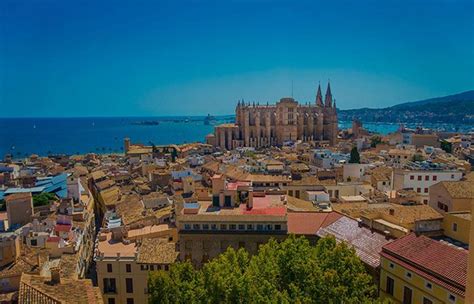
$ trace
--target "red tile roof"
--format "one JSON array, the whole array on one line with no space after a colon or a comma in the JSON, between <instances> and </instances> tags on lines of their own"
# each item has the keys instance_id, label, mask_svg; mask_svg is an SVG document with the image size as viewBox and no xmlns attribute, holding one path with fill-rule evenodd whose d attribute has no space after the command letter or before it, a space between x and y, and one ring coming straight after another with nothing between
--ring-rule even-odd
<instances>
[{"instance_id":1,"label":"red tile roof","mask_svg":"<svg viewBox=\"0 0 474 304\"><path fill-rule=\"evenodd\" d=\"M386 258L401 264L426 278L430 279L452 291L464 297L464 295L467 278L467 273L468 251L463 249L442 243L424 236L417 237L414 233L412 233L384 246L381 255Z\"/></svg>"},{"instance_id":2,"label":"red tile roof","mask_svg":"<svg viewBox=\"0 0 474 304\"><path fill-rule=\"evenodd\" d=\"M55 236L53 237L48 237L47 242L58 242L60 241L60 237Z\"/></svg>"},{"instance_id":3,"label":"red tile roof","mask_svg":"<svg viewBox=\"0 0 474 304\"><path fill-rule=\"evenodd\" d=\"M256 208L248 209L244 206L246 205L241 205L242 214L249 215L265 215L284 216L286 213L286 207L284 206L271 207L263 208Z\"/></svg>"},{"instance_id":4,"label":"red tile roof","mask_svg":"<svg viewBox=\"0 0 474 304\"><path fill-rule=\"evenodd\" d=\"M70 225L57 224L55 227L55 231L60 231L67 232L71 230L72 226Z\"/></svg>"},{"instance_id":5,"label":"red tile roof","mask_svg":"<svg viewBox=\"0 0 474 304\"><path fill-rule=\"evenodd\" d=\"M334 212L324 213L326 212L288 212L288 232L290 233L302 235L316 235L316 233L321 227L325 227L329 225L338 219L342 216L338 213Z\"/></svg>"}]
</instances>

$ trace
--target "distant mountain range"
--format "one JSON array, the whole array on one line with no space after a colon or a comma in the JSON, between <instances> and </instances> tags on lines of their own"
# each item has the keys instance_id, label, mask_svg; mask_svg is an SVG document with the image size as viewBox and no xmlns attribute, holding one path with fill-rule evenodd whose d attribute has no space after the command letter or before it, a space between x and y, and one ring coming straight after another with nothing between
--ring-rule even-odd
<instances>
[{"instance_id":1,"label":"distant mountain range","mask_svg":"<svg viewBox=\"0 0 474 304\"><path fill-rule=\"evenodd\" d=\"M375 109L370 108L366 108L346 110L339 110L338 113L339 120L345 121L349 121L357 118L364 122L389 122L412 123L438 123L461 124L467 124L474 125L474 90L470 90L462 93L447 96L428 99L417 101L402 103L391 107Z\"/></svg>"}]
</instances>

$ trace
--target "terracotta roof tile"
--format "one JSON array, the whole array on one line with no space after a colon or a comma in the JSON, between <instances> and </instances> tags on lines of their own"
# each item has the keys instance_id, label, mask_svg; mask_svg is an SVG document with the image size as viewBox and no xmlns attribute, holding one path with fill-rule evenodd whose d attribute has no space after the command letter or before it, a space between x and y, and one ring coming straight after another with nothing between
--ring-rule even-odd
<instances>
[{"instance_id":1,"label":"terracotta roof tile","mask_svg":"<svg viewBox=\"0 0 474 304\"><path fill-rule=\"evenodd\" d=\"M316 233L319 229L328 225L342 216L335 212L288 212L288 232L291 233L301 235L316 235Z\"/></svg>"},{"instance_id":2,"label":"terracotta roof tile","mask_svg":"<svg viewBox=\"0 0 474 304\"><path fill-rule=\"evenodd\" d=\"M383 251L386 255L403 261L417 269L434 276L446 283L458 287L462 293L465 288L467 279L467 269L468 251L463 249L442 243L424 236L417 237L414 233L412 233L384 246Z\"/></svg>"}]
</instances>

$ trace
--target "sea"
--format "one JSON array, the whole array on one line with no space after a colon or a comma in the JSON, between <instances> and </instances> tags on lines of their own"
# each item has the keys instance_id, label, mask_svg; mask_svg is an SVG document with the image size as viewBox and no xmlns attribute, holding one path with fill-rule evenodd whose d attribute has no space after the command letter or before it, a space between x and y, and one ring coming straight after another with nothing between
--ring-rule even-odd
<instances>
[{"instance_id":1,"label":"sea","mask_svg":"<svg viewBox=\"0 0 474 304\"><path fill-rule=\"evenodd\" d=\"M7 154L11 154L15 158L22 158L34 154L44 156L54 154L65 154L69 155L91 153L123 153L123 138L129 137L132 143L140 143L150 145L178 144L194 142L204 142L206 135L213 132L214 125L234 121L234 115L217 116L210 120L203 116L186 117L182 116L168 117L117 117L109 118L101 117L73 118L0 118L0 159ZM383 134L387 134L395 131L399 128L399 124L378 123L364 123L364 127L371 131ZM340 121L339 128L347 128L351 126L351 122Z\"/></svg>"}]
</instances>

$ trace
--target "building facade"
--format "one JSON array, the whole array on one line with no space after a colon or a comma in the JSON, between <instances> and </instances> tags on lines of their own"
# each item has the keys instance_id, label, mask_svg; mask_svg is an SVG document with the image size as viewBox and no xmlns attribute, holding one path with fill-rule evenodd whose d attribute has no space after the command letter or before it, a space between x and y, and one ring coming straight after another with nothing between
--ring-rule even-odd
<instances>
[{"instance_id":1,"label":"building facade","mask_svg":"<svg viewBox=\"0 0 474 304\"><path fill-rule=\"evenodd\" d=\"M332 145L336 143L338 130L338 123L336 105L335 101L332 96L330 85L328 84L324 102L323 101L320 85L318 89L315 102L305 105L299 104L294 98L283 98L274 105L268 105L252 104L239 101L236 108L236 120L234 124L223 124L215 127L214 137L212 141L214 145L224 149L230 150L239 147L255 147L257 148L278 145L282 145L286 142L300 140L305 142L316 141L326 141Z\"/></svg>"},{"instance_id":2,"label":"building facade","mask_svg":"<svg viewBox=\"0 0 474 304\"><path fill-rule=\"evenodd\" d=\"M425 304L458 303L470 303L465 301L466 283L468 275L468 250L459 249L424 236L417 236L413 233L392 242L384 246L381 253L380 294L382 298L388 298L396 303L411 304L420 303Z\"/></svg>"}]
</instances>

